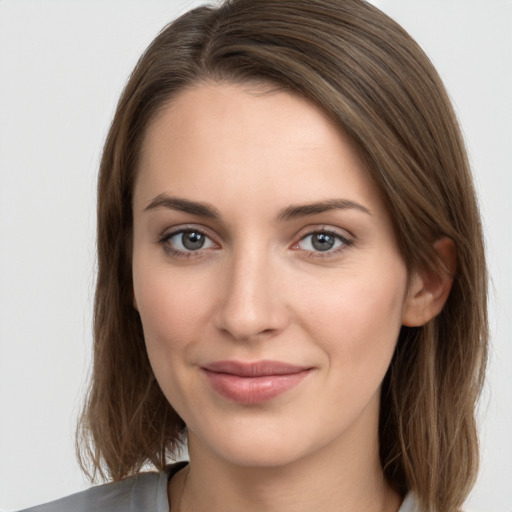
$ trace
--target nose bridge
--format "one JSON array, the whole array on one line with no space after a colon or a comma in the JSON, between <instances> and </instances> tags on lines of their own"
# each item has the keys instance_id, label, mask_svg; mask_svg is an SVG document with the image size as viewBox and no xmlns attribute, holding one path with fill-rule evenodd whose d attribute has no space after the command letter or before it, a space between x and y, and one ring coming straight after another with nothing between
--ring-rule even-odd
<instances>
[{"instance_id":1,"label":"nose bridge","mask_svg":"<svg viewBox=\"0 0 512 512\"><path fill-rule=\"evenodd\" d=\"M286 307L279 292L279 267L269 250L254 244L244 244L239 251L235 252L226 272L226 278L218 313L218 328L228 332L236 339L251 339L259 335L275 333L284 327L287 321Z\"/></svg>"}]
</instances>

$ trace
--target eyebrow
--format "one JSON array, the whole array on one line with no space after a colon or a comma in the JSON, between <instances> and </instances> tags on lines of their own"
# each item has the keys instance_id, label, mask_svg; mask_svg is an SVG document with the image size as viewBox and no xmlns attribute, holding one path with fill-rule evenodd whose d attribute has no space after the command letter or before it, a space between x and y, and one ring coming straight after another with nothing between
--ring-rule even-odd
<instances>
[{"instance_id":1,"label":"eyebrow","mask_svg":"<svg viewBox=\"0 0 512 512\"><path fill-rule=\"evenodd\" d=\"M354 209L362 212L366 214L371 215L370 211L364 206L357 202L345 199L330 199L324 201L316 202L303 205L293 205L284 209L278 214L277 219L280 221L287 221L300 218L318 214L334 210L341 210Z\"/></svg>"},{"instance_id":2,"label":"eyebrow","mask_svg":"<svg viewBox=\"0 0 512 512\"><path fill-rule=\"evenodd\" d=\"M284 222L318 214L334 210L343 210L352 209L360 211L366 214L371 215L370 211L364 206L357 202L345 199L331 199L300 205L292 205L281 210L276 217L277 221ZM164 193L154 198L145 208L146 211L162 208L166 208L212 219L220 219L220 212L214 207L205 203L196 202L181 198L171 197Z\"/></svg>"},{"instance_id":3,"label":"eyebrow","mask_svg":"<svg viewBox=\"0 0 512 512\"><path fill-rule=\"evenodd\" d=\"M195 215L213 219L217 219L220 218L220 214L218 210L212 206L207 204L169 196L165 194L161 194L156 197L145 207L145 211L163 208L171 209Z\"/></svg>"}]
</instances>

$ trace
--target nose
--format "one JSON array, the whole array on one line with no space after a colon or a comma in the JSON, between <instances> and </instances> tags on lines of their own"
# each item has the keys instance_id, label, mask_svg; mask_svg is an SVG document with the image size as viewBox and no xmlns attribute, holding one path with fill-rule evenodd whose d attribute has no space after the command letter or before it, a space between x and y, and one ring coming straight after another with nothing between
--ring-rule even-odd
<instances>
[{"instance_id":1,"label":"nose","mask_svg":"<svg viewBox=\"0 0 512 512\"><path fill-rule=\"evenodd\" d=\"M237 340L254 340L273 336L285 329L290 320L287 305L284 299L286 290L282 281L282 273L277 263L260 251L255 250L246 252L243 256L235 258L231 263L226 273L225 283L216 313L216 327Z\"/></svg>"}]
</instances>

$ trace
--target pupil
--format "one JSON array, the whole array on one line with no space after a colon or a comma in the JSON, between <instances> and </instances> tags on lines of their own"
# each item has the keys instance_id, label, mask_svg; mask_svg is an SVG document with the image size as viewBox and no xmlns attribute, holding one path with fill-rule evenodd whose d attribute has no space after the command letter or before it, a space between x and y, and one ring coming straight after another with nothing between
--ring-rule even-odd
<instances>
[{"instance_id":1,"label":"pupil","mask_svg":"<svg viewBox=\"0 0 512 512\"><path fill-rule=\"evenodd\" d=\"M334 246L335 242L334 237L328 234L324 233L319 233L312 236L312 244L315 249L319 251L326 251L330 249Z\"/></svg>"},{"instance_id":2,"label":"pupil","mask_svg":"<svg viewBox=\"0 0 512 512\"><path fill-rule=\"evenodd\" d=\"M204 245L205 239L204 235L200 233L192 231L183 233L182 238L182 242L184 247L189 250L198 250Z\"/></svg>"}]
</instances>

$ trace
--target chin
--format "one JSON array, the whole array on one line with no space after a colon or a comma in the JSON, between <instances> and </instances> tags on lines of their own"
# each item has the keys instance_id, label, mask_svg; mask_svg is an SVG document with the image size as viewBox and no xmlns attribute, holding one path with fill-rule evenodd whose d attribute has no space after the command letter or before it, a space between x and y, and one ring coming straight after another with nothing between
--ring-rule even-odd
<instances>
[{"instance_id":1,"label":"chin","mask_svg":"<svg viewBox=\"0 0 512 512\"><path fill-rule=\"evenodd\" d=\"M286 466L300 460L306 456L299 442L295 447L284 446L282 440L277 443L271 443L263 439L254 443L250 446L242 445L239 450L236 445L232 444L225 450L219 451L218 455L228 462L238 467L253 468L278 468Z\"/></svg>"},{"instance_id":2,"label":"chin","mask_svg":"<svg viewBox=\"0 0 512 512\"><path fill-rule=\"evenodd\" d=\"M255 421L251 426L242 420L237 426L224 424L224 429L220 432L214 432L210 431L203 436L197 435L189 429L189 449L192 454L206 451L211 453L213 457L221 459L228 463L239 467L254 468L276 468L283 467L306 458L320 451L333 440L330 432L325 432L321 435L311 435L311 428L309 433L300 427L305 423L294 421L287 425L279 424L270 425Z\"/></svg>"}]
</instances>

